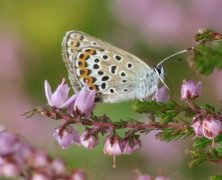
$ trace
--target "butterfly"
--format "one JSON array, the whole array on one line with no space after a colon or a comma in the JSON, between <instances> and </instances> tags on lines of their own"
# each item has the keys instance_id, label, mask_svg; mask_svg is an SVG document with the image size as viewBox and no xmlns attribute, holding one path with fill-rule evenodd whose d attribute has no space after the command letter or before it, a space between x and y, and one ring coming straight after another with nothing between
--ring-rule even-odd
<instances>
[{"instance_id":1,"label":"butterfly","mask_svg":"<svg viewBox=\"0 0 222 180\"><path fill-rule=\"evenodd\" d=\"M99 39L79 31L74 30L66 32L62 44L62 53L68 72L70 81L73 88L77 92L86 84L89 90L97 90L97 99L101 102L112 103L135 99L150 99L158 91L158 87L160 80L163 82L164 74L164 69L162 65L168 58L167 58L162 61L155 67L150 67L140 59L133 55L125 51ZM187 49L174 54L175 55L188 51Z\"/></svg>"}]
</instances>

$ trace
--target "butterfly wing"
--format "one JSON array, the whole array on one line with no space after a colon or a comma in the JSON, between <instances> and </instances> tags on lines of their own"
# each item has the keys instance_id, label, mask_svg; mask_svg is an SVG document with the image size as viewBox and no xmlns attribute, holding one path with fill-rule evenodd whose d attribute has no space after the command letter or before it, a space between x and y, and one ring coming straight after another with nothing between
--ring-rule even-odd
<instances>
[{"instance_id":1,"label":"butterfly wing","mask_svg":"<svg viewBox=\"0 0 222 180\"><path fill-rule=\"evenodd\" d=\"M151 72L151 71L148 65L138 58L131 54L99 39L91 36L85 33L77 31L68 31L65 36L62 43L63 53L63 58L66 64L69 73L69 77L72 85L75 91L79 91L84 84L88 85L89 89L96 89L98 94L103 102L108 102L112 101L110 97L113 96L123 94L127 92L133 92L138 83L142 80L147 77L147 72ZM128 99L132 99L129 96Z\"/></svg>"}]
</instances>

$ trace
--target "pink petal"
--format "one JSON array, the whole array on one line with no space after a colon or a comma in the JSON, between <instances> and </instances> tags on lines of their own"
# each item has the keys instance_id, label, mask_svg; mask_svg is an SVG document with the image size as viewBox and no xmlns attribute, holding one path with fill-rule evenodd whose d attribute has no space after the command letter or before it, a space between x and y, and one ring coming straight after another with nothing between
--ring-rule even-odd
<instances>
[{"instance_id":1,"label":"pink petal","mask_svg":"<svg viewBox=\"0 0 222 180\"><path fill-rule=\"evenodd\" d=\"M68 108L68 106L70 106L74 105L74 103L76 99L77 95L75 94L73 95L67 100L65 102L61 107L62 108Z\"/></svg>"},{"instance_id":2,"label":"pink petal","mask_svg":"<svg viewBox=\"0 0 222 180\"><path fill-rule=\"evenodd\" d=\"M49 105L52 106L51 99L52 94L51 87L47 80L45 80L44 84L45 94Z\"/></svg>"}]
</instances>

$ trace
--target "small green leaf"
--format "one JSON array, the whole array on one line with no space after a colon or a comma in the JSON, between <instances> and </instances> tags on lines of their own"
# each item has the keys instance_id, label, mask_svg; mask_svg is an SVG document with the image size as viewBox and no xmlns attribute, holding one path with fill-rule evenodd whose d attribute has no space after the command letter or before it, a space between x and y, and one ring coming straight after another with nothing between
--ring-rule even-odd
<instances>
[{"instance_id":1,"label":"small green leaf","mask_svg":"<svg viewBox=\"0 0 222 180\"><path fill-rule=\"evenodd\" d=\"M216 175L208 177L211 179L209 180L222 180L222 175Z\"/></svg>"},{"instance_id":2,"label":"small green leaf","mask_svg":"<svg viewBox=\"0 0 222 180\"><path fill-rule=\"evenodd\" d=\"M218 155L222 157L222 142L218 143L216 147L216 152L217 150Z\"/></svg>"},{"instance_id":3,"label":"small green leaf","mask_svg":"<svg viewBox=\"0 0 222 180\"><path fill-rule=\"evenodd\" d=\"M190 154L192 158L192 160L189 164L190 167L194 167L203 162L207 160L207 157L204 151L199 151L193 150L188 152L190 153Z\"/></svg>"},{"instance_id":4,"label":"small green leaf","mask_svg":"<svg viewBox=\"0 0 222 180\"><path fill-rule=\"evenodd\" d=\"M192 62L191 64L201 73L205 75L208 75L212 73L215 68L217 68L222 69L222 36L220 33L214 32L215 31L204 29L206 30L202 30L199 34L196 35L195 41L196 39L196 44L191 58L190 58Z\"/></svg>"},{"instance_id":5,"label":"small green leaf","mask_svg":"<svg viewBox=\"0 0 222 180\"><path fill-rule=\"evenodd\" d=\"M215 107L209 104L203 104L205 105L201 105L201 108L208 110L210 110L214 112L216 111Z\"/></svg>"},{"instance_id":6,"label":"small green leaf","mask_svg":"<svg viewBox=\"0 0 222 180\"><path fill-rule=\"evenodd\" d=\"M42 107L38 107L34 108L22 114L22 116L23 116L27 119L32 117L33 116L37 114L42 114L40 113L44 110L43 109Z\"/></svg>"},{"instance_id":7,"label":"small green leaf","mask_svg":"<svg viewBox=\"0 0 222 180\"><path fill-rule=\"evenodd\" d=\"M174 128L164 128L166 129L162 129L164 130L156 134L156 138L162 141L164 141L168 142L173 141L184 138L192 134L192 132L191 131L183 130L178 130Z\"/></svg>"},{"instance_id":8,"label":"small green leaf","mask_svg":"<svg viewBox=\"0 0 222 180\"><path fill-rule=\"evenodd\" d=\"M222 36L221 34L209 29L200 29L198 32L198 33L195 38L196 43L197 42L208 41L218 40L222 40Z\"/></svg>"},{"instance_id":9,"label":"small green leaf","mask_svg":"<svg viewBox=\"0 0 222 180\"><path fill-rule=\"evenodd\" d=\"M196 138L193 144L193 147L196 148L204 148L212 143L212 140L208 139L204 137L200 137L202 138Z\"/></svg>"},{"instance_id":10,"label":"small green leaf","mask_svg":"<svg viewBox=\"0 0 222 180\"><path fill-rule=\"evenodd\" d=\"M153 101L140 101L135 104L134 105L133 107L134 111L141 113L150 113L161 112L165 112L169 110L172 110L176 109L177 105L174 101L170 101L166 103L164 103Z\"/></svg>"}]
</instances>

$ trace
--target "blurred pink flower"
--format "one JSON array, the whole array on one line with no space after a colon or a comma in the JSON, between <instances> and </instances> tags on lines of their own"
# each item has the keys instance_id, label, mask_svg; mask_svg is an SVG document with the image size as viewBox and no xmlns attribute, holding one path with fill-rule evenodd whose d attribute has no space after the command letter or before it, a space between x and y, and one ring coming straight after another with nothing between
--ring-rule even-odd
<instances>
[{"instance_id":1,"label":"blurred pink flower","mask_svg":"<svg viewBox=\"0 0 222 180\"><path fill-rule=\"evenodd\" d=\"M3 130L3 131L0 132L0 153L1 157L3 155L10 154L16 151L20 148L21 144L17 137L13 134Z\"/></svg>"},{"instance_id":2,"label":"blurred pink flower","mask_svg":"<svg viewBox=\"0 0 222 180\"><path fill-rule=\"evenodd\" d=\"M187 147L187 142L183 140L184 141L168 142L169 143L165 142L156 140L155 134L159 133L157 132L159 131L152 131L147 135L143 135L142 134L141 139L143 143L143 147L140 152L145 157L143 158L147 161L147 165L150 165L148 164L152 163L152 166L159 166L161 163L161 167L163 168L167 168L170 162L171 163L175 165L175 166L180 164L183 161L184 157L184 153L183 149Z\"/></svg>"},{"instance_id":3,"label":"blurred pink flower","mask_svg":"<svg viewBox=\"0 0 222 180\"><path fill-rule=\"evenodd\" d=\"M47 166L50 161L46 153L42 151L38 150L40 151L36 151L33 155L31 162L32 166L35 168L40 168L44 167L43 168Z\"/></svg>"},{"instance_id":4,"label":"blurred pink flower","mask_svg":"<svg viewBox=\"0 0 222 180\"><path fill-rule=\"evenodd\" d=\"M77 170L73 172L71 178L71 180L87 180L87 176L85 172L84 174L84 172L80 170Z\"/></svg>"},{"instance_id":5,"label":"blurred pink flower","mask_svg":"<svg viewBox=\"0 0 222 180\"><path fill-rule=\"evenodd\" d=\"M178 46L178 42L182 43L186 42L190 44L194 35L198 29L205 27L209 27L217 29L222 29L222 24L219 17L221 17L222 15L220 8L222 6L222 2L219 0L215 0L212 4L212 1L207 0L201 1L201 0L181 2L183 1L165 0L166 1L157 0L140 0L136 1L132 0L115 0L111 2L113 13L117 20L124 24L128 27L133 28L137 30L138 34L142 35L142 39L143 38L147 39L147 42L153 45L164 46L168 44L174 46Z\"/></svg>"},{"instance_id":6,"label":"blurred pink flower","mask_svg":"<svg viewBox=\"0 0 222 180\"><path fill-rule=\"evenodd\" d=\"M66 173L66 165L64 161L60 159L56 158L58 159L53 159L52 162L51 162L49 167L54 174L58 175L61 174L59 175L64 174Z\"/></svg>"},{"instance_id":7,"label":"blurred pink flower","mask_svg":"<svg viewBox=\"0 0 222 180\"><path fill-rule=\"evenodd\" d=\"M165 176L158 176L153 179L155 180L170 180L170 178Z\"/></svg>"},{"instance_id":8,"label":"blurred pink flower","mask_svg":"<svg viewBox=\"0 0 222 180\"><path fill-rule=\"evenodd\" d=\"M32 176L32 180L50 180L51 179L47 174L40 172L35 172Z\"/></svg>"},{"instance_id":9,"label":"blurred pink flower","mask_svg":"<svg viewBox=\"0 0 222 180\"><path fill-rule=\"evenodd\" d=\"M11 177L11 178L13 177L15 178L21 173L22 167L21 168L18 164L11 162L5 162L1 165L0 170L0 176Z\"/></svg>"},{"instance_id":10,"label":"blurred pink flower","mask_svg":"<svg viewBox=\"0 0 222 180\"><path fill-rule=\"evenodd\" d=\"M30 52L31 47L26 44L25 39L27 38L22 38L15 28L6 27L3 23L0 29L0 57L1 61L0 72L0 80L4 86L0 89L1 97L0 105L1 107L0 111L1 121L2 124L9 129L13 129L13 131L18 133L27 138L27 140L39 145L48 142L49 138L46 138L48 134L54 130L52 125L55 122L48 121L44 121L45 118L37 116L35 116L27 121L23 121L24 117L20 115L37 105L33 102L33 98L31 98L30 93L27 93L27 89L25 86L28 74L26 69L31 65L34 67L33 63L29 64L30 62ZM35 135L38 134L38 136Z\"/></svg>"},{"instance_id":11,"label":"blurred pink flower","mask_svg":"<svg viewBox=\"0 0 222 180\"><path fill-rule=\"evenodd\" d=\"M139 175L136 180L152 180L152 178L148 175Z\"/></svg>"}]
</instances>

